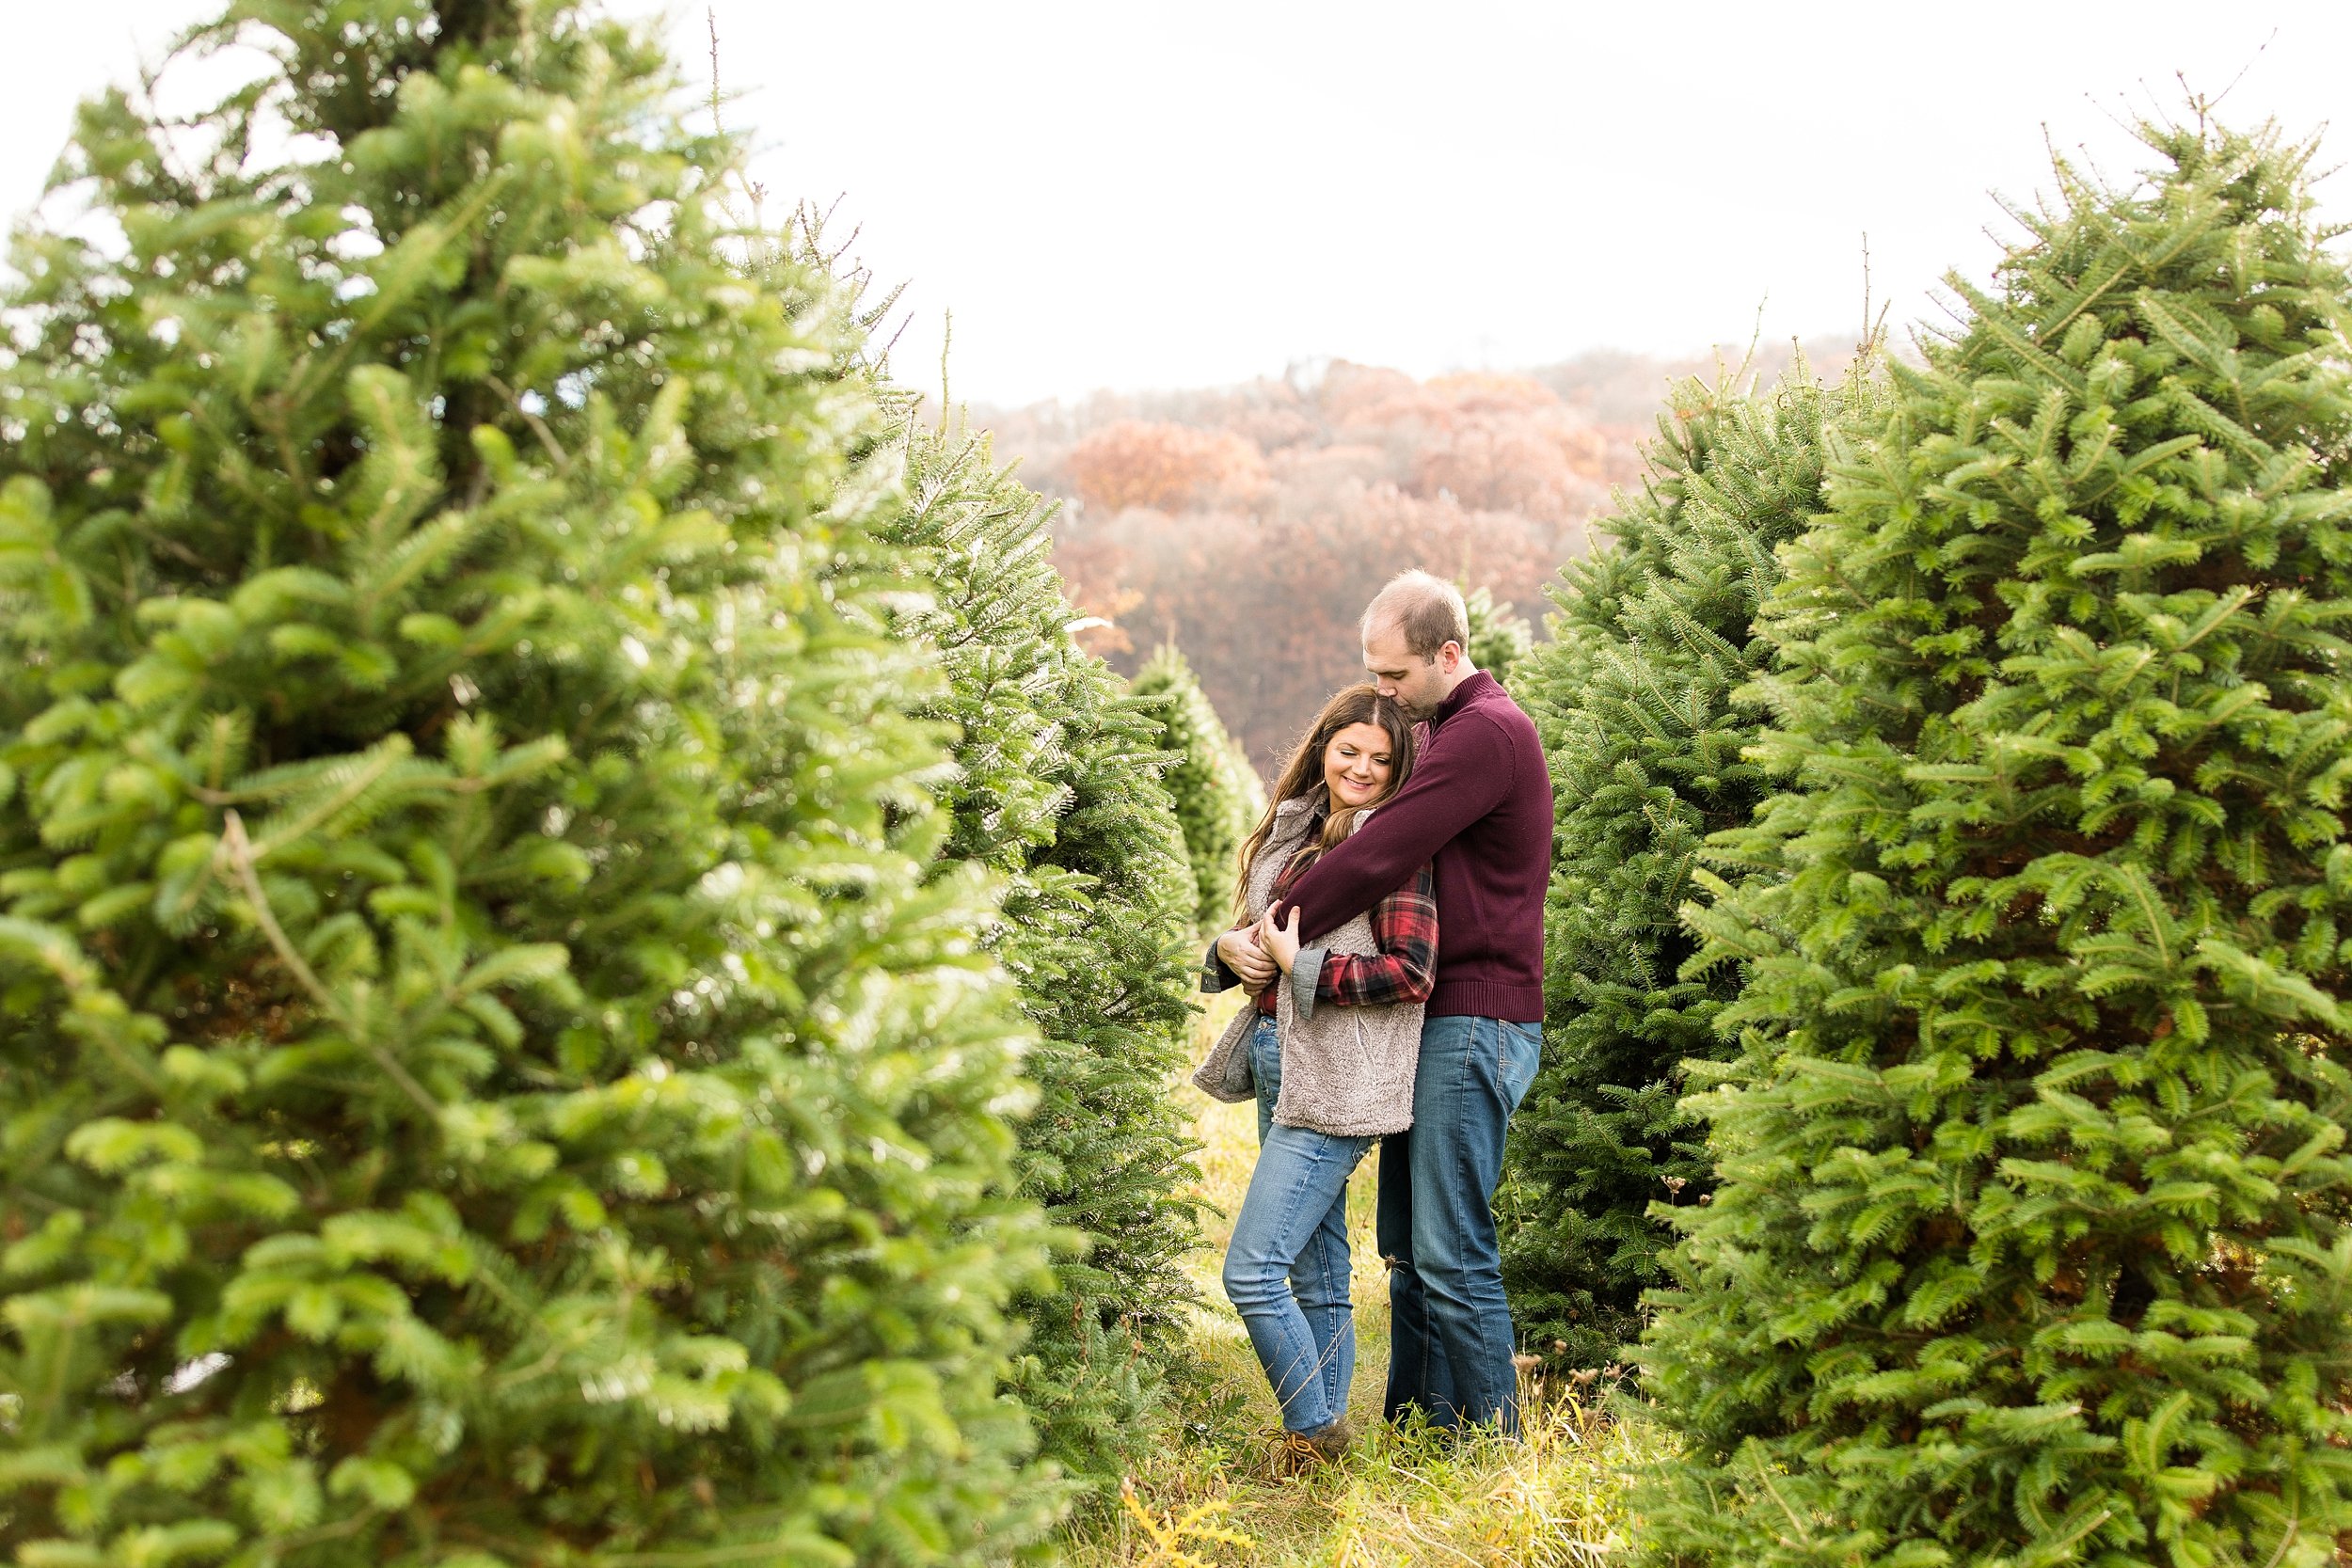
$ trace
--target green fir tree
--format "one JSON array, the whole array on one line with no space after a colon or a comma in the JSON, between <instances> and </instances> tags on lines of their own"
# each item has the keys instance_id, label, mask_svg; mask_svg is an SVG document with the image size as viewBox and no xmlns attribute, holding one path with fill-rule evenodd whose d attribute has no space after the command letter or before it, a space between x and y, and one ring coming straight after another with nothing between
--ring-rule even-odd
<instances>
[{"instance_id":1,"label":"green fir tree","mask_svg":"<svg viewBox=\"0 0 2352 1568\"><path fill-rule=\"evenodd\" d=\"M1658 1257L1672 1240L1650 1205L1700 1203L1713 1183L1702 1131L1678 1108L1684 1058L1726 1055L1712 1022L1741 978L1731 965L1696 978L1677 977L1697 946L1678 921L1695 858L1708 833L1745 823L1765 788L1760 769L1742 756L1761 725L1731 694L1762 669L1770 650L1753 632L1757 605L1779 578L1774 547L1802 531L1820 504L1826 433L1871 401L1866 380L1825 391L1799 366L1786 385L1752 396L1691 381L1672 388L1643 489L1598 527L1614 537L1611 547L1566 567L1548 643L1518 668L1518 689L1549 751L1559 816L1547 921L1547 1036L1544 1066L1516 1118L1499 1211L1505 1220L1505 1279L1530 1348L1580 1369L1609 1365L1639 1333L1641 1293L1665 1280Z\"/></svg>"},{"instance_id":2,"label":"green fir tree","mask_svg":"<svg viewBox=\"0 0 2352 1568\"><path fill-rule=\"evenodd\" d=\"M932 872L951 823L936 806L935 675L882 632L903 574L877 535L899 502L854 463L886 418L858 379L849 291L815 271L753 289L716 195L735 150L676 118L677 82L652 36L554 2L244 0L207 40L256 45L276 66L206 112L167 121L119 94L87 107L61 171L120 232L117 245L35 225L20 241L0 410L0 1554L24 1564L851 1564L1004 1560L1047 1527L1027 1420L1005 1399L1015 1291L1045 1287L1048 1229L1012 1193L1023 1025L978 933L996 917L986 874Z\"/></svg>"},{"instance_id":3,"label":"green fir tree","mask_svg":"<svg viewBox=\"0 0 2352 1568\"><path fill-rule=\"evenodd\" d=\"M1152 700L1163 749L1173 760L1162 779L1174 802L1197 894L1195 923L1201 931L1222 930L1232 920L1237 852L1265 810L1264 787L1225 728L1180 649L1170 642L1158 649L1136 674L1130 688L1136 695Z\"/></svg>"},{"instance_id":4,"label":"green fir tree","mask_svg":"<svg viewBox=\"0 0 2352 1568\"><path fill-rule=\"evenodd\" d=\"M1190 1042L1194 891L1172 803L1158 779L1166 764L1155 705L1129 695L1115 672L1074 643L1060 578L1050 563L1050 505L991 462L987 441L909 422L888 451L903 467L913 506L886 537L921 550L930 607L901 625L941 648L951 689L930 711L957 725L957 775L945 791L956 824L946 853L1008 873L1013 886L993 947L1020 982L1022 1002L1041 1038L1026 1062L1041 1098L1022 1130L1022 1190L1084 1242L1080 1255L1061 1267L1059 1287L1023 1301L1033 1333L1015 1387L1043 1426L1047 1452L1090 1484L1111 1483L1140 1462L1156 1433L1182 1307L1195 1296L1181 1265L1200 1243L1190 1129L1168 1087Z\"/></svg>"},{"instance_id":5,"label":"green fir tree","mask_svg":"<svg viewBox=\"0 0 2352 1568\"><path fill-rule=\"evenodd\" d=\"M1652 1548L1680 1563L2320 1567L2352 1528L2352 1231L2347 1228L2352 863L2344 793L2352 777L2352 370L2345 274L2311 210L2308 148L2217 131L2198 121L2142 132L2164 163L2131 190L2106 190L2060 165L2058 202L2033 215L1987 292L1952 278L1966 316L1915 368L1894 367L1898 399L1880 434L1833 461L1829 515L1784 554L1785 582L1766 611L1778 666L1755 686L1775 719L1757 755L1785 785L1721 851L1755 876L1736 890L1709 877L1695 973L1745 964L1749 982L1721 1021L1743 1044L1702 1104L1724 1179L1710 1206L1676 1212L1689 1232L1645 1350L1654 1388L1688 1446L1647 1521Z\"/></svg>"},{"instance_id":6,"label":"green fir tree","mask_svg":"<svg viewBox=\"0 0 2352 1568\"><path fill-rule=\"evenodd\" d=\"M1515 671L1535 647L1534 629L1527 618L1515 614L1495 600L1490 589L1483 584L1473 589L1456 582L1462 589L1470 633L1467 652L1473 665L1509 687Z\"/></svg>"}]
</instances>

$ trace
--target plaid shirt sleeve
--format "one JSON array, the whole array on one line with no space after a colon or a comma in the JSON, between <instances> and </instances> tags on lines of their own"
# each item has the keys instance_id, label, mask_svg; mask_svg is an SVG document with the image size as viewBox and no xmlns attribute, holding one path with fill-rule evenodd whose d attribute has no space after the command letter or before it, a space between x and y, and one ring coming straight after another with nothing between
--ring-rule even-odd
<instances>
[{"instance_id":1,"label":"plaid shirt sleeve","mask_svg":"<svg viewBox=\"0 0 2352 1568\"><path fill-rule=\"evenodd\" d=\"M1314 983L1317 1000L1348 1006L1425 1002L1432 993L1438 932L1432 867L1425 863L1409 884L1379 900L1368 916L1379 952L1370 955L1327 953Z\"/></svg>"}]
</instances>

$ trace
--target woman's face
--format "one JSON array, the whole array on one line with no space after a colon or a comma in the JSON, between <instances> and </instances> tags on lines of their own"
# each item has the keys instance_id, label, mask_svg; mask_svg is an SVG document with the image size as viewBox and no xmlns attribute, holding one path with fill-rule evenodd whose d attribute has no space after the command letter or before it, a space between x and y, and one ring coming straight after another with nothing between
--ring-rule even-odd
<instances>
[{"instance_id":1,"label":"woman's face","mask_svg":"<svg viewBox=\"0 0 2352 1568\"><path fill-rule=\"evenodd\" d=\"M1377 725L1359 721L1342 728L1331 736L1324 754L1324 778L1334 806L1342 808L1361 807L1380 798L1387 790L1392 770L1391 744L1387 731Z\"/></svg>"}]
</instances>

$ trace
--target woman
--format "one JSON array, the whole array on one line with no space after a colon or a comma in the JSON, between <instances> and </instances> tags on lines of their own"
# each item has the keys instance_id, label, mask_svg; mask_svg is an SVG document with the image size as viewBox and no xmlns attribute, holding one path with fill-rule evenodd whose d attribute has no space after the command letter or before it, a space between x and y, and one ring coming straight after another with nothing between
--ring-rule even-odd
<instances>
[{"instance_id":1,"label":"woman","mask_svg":"<svg viewBox=\"0 0 2352 1568\"><path fill-rule=\"evenodd\" d=\"M1296 878L1406 782L1414 753L1411 725L1400 708L1367 685L1341 691L1326 706L1275 786L1273 804L1241 851L1235 927L1220 937L1204 968L1203 989L1225 990L1246 973L1268 975L1194 1078L1202 1089L1225 1101L1257 1098L1262 1150L1227 1253L1223 1280L1282 1407L1285 1465L1293 1469L1338 1456L1350 1437L1343 1419L1355 1359L1345 1202L1347 1178L1379 1135L1408 1128L1423 1006L1431 991L1438 934L1431 868L1312 948L1301 948L1297 928L1267 925L1264 917Z\"/></svg>"}]
</instances>

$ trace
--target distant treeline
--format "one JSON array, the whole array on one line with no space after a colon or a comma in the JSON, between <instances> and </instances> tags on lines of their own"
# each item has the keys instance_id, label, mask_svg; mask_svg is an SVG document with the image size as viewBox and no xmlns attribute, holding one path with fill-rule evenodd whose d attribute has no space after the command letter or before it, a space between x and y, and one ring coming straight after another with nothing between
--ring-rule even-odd
<instances>
[{"instance_id":1,"label":"distant treeline","mask_svg":"<svg viewBox=\"0 0 2352 1568\"><path fill-rule=\"evenodd\" d=\"M999 458L1020 458L1023 480L1066 503L1056 526L1056 559L1076 607L1102 621L1085 640L1128 673L1161 641L1181 641L1210 697L1259 768L1270 770L1323 697L1355 673L1353 618L1381 580L1416 564L1490 588L1500 604L1540 623L1546 588L1563 561L1585 553L1587 520L1606 509L1613 487L1634 482L1665 383L1744 357L1728 346L1681 361L1602 350L1527 373L1464 372L1418 381L1398 371L1343 362L1228 388L1144 394L1101 393L1081 402L976 412L974 421L993 431ZM1756 351L1762 378L1775 380L1794 351L1787 342ZM1814 367L1834 372L1851 349L1829 341L1806 346Z\"/></svg>"}]
</instances>

